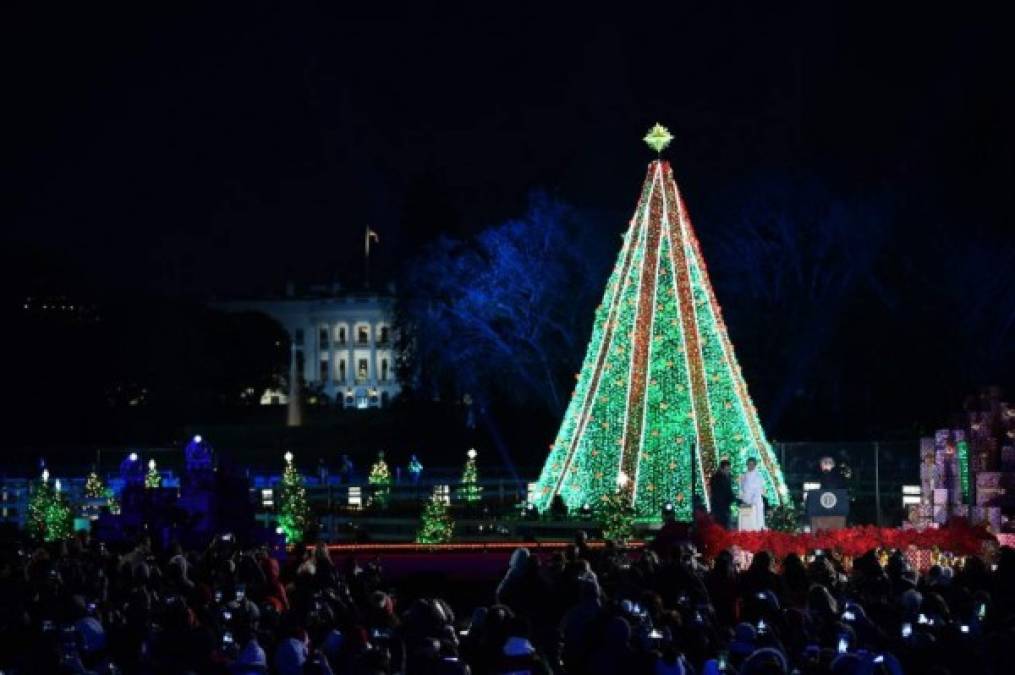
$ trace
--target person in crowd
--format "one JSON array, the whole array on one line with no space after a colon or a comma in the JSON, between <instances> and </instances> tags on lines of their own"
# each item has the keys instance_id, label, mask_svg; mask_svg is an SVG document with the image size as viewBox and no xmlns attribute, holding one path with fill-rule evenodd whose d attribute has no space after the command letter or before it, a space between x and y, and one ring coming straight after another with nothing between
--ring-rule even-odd
<instances>
[{"instance_id":1,"label":"person in crowd","mask_svg":"<svg viewBox=\"0 0 1015 675\"><path fill-rule=\"evenodd\" d=\"M710 487L710 496L711 514L716 523L726 529L731 529L731 509L735 499L732 484L730 461L725 458L720 461L719 468L712 476Z\"/></svg>"},{"instance_id":2,"label":"person in crowd","mask_svg":"<svg viewBox=\"0 0 1015 675\"><path fill-rule=\"evenodd\" d=\"M650 548L590 547L585 538L544 558L540 550L516 548L501 580L471 575L443 585L421 583L418 575L387 576L379 560L338 559L319 541L294 548L283 565L263 547L246 548L233 536L218 536L205 550L189 551L174 543L164 550L144 537L123 548L83 535L69 541L34 547L17 539L0 546L0 671L19 673L149 673L329 675L334 673L428 675L552 673L559 675L719 673L987 673L1009 673L1008 645L1015 620L1015 550L1000 547L995 568L975 555L917 573L901 552L884 559L873 550L847 563L830 551L782 558L758 550L746 570L739 571L729 550L703 559L688 542L675 543L665 556Z\"/></svg>"},{"instance_id":3,"label":"person in crowd","mask_svg":"<svg viewBox=\"0 0 1015 675\"><path fill-rule=\"evenodd\" d=\"M836 465L833 458L827 456L820 459L820 471L818 479L821 490L834 490L843 489L845 486L842 476L836 469Z\"/></svg>"},{"instance_id":4,"label":"person in crowd","mask_svg":"<svg viewBox=\"0 0 1015 675\"><path fill-rule=\"evenodd\" d=\"M747 459L746 470L740 478L739 487L739 499L742 509L740 523L740 529L746 531L756 531L765 529L764 495L764 483L761 475L757 468L757 461L754 457Z\"/></svg>"}]
</instances>

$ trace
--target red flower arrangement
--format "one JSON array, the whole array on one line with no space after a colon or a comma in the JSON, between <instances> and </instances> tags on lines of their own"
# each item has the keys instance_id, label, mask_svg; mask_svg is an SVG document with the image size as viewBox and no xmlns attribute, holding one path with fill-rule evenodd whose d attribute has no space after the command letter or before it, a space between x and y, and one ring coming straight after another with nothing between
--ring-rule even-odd
<instances>
[{"instance_id":1,"label":"red flower arrangement","mask_svg":"<svg viewBox=\"0 0 1015 675\"><path fill-rule=\"evenodd\" d=\"M972 526L966 519L954 518L944 527L919 530L862 526L815 533L791 533L769 530L753 532L727 531L705 517L697 522L698 545L707 556L712 557L723 550L735 547L754 553L764 550L769 551L780 559L791 553L802 555L818 550L834 550L845 556L856 557L876 548L884 548L904 550L910 547L921 549L937 549L959 555L982 554L985 544L997 541L984 524Z\"/></svg>"}]
</instances>

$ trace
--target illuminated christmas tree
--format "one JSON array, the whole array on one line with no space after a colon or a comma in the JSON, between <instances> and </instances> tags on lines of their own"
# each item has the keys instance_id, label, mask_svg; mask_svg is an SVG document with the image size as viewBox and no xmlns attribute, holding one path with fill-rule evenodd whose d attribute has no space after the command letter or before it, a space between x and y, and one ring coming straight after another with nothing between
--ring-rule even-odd
<instances>
[{"instance_id":1,"label":"illuminated christmas tree","mask_svg":"<svg viewBox=\"0 0 1015 675\"><path fill-rule=\"evenodd\" d=\"M435 494L425 505L421 518L421 525L416 536L416 542L424 544L436 544L445 543L451 540L453 535L454 523L449 512L449 506L446 501Z\"/></svg>"},{"instance_id":2,"label":"illuminated christmas tree","mask_svg":"<svg viewBox=\"0 0 1015 675\"><path fill-rule=\"evenodd\" d=\"M478 485L478 471L476 461L477 453L474 449L470 449L467 454L467 460L463 471L459 493L460 499L470 505L478 503L481 499L482 487Z\"/></svg>"},{"instance_id":3,"label":"illuminated christmas tree","mask_svg":"<svg viewBox=\"0 0 1015 675\"><path fill-rule=\"evenodd\" d=\"M71 505L62 491L60 482L57 478L54 483L54 489L51 500L45 512L45 540L50 542L64 540L73 534L74 517Z\"/></svg>"},{"instance_id":4,"label":"illuminated christmas tree","mask_svg":"<svg viewBox=\"0 0 1015 675\"><path fill-rule=\"evenodd\" d=\"M384 451L379 451L377 460L373 465L368 476L368 482L373 488L373 498L375 502L382 507L386 505L389 497L392 480L389 468L384 458Z\"/></svg>"},{"instance_id":5,"label":"illuminated christmas tree","mask_svg":"<svg viewBox=\"0 0 1015 675\"><path fill-rule=\"evenodd\" d=\"M691 222L667 161L658 158L649 165L641 196L596 315L592 335L570 404L540 476L535 503L543 511L558 493L570 509L611 500L621 475L631 477L620 489L641 519L660 520L663 504L673 503L677 517L686 520L691 516L692 492L708 505L707 481L723 457L730 458L735 478L744 471L747 458L756 457L766 485L766 497L773 507L788 498L782 473L761 426L732 347ZM644 140L659 153L672 137L658 124Z\"/></svg>"},{"instance_id":6,"label":"illuminated christmas tree","mask_svg":"<svg viewBox=\"0 0 1015 675\"><path fill-rule=\"evenodd\" d=\"M88 475L84 489L84 494L87 499L92 500L97 500L105 498L105 487L101 479L93 467L92 472Z\"/></svg>"},{"instance_id":7,"label":"illuminated christmas tree","mask_svg":"<svg viewBox=\"0 0 1015 675\"><path fill-rule=\"evenodd\" d=\"M292 452L286 452L284 456L286 463L282 478L281 494L279 500L279 515L276 523L286 538L287 543L293 544L301 542L305 536L311 520L311 514L303 478L294 465Z\"/></svg>"},{"instance_id":8,"label":"illuminated christmas tree","mask_svg":"<svg viewBox=\"0 0 1015 675\"><path fill-rule=\"evenodd\" d=\"M157 470L157 466L155 460L151 459L148 464L148 471L145 477L145 488L149 489L160 488L162 480L161 476Z\"/></svg>"},{"instance_id":9,"label":"illuminated christmas tree","mask_svg":"<svg viewBox=\"0 0 1015 675\"><path fill-rule=\"evenodd\" d=\"M53 485L48 484L49 472L44 470L40 479L32 485L27 512L27 529L32 536L48 542L61 540L70 536L73 532L73 514L70 506L61 489L60 481L56 480Z\"/></svg>"},{"instance_id":10,"label":"illuminated christmas tree","mask_svg":"<svg viewBox=\"0 0 1015 675\"><path fill-rule=\"evenodd\" d=\"M48 469L44 469L40 478L31 484L26 517L26 529L30 535L39 539L44 539L46 532L46 512L53 500L54 492L52 486L48 483L49 475Z\"/></svg>"}]
</instances>

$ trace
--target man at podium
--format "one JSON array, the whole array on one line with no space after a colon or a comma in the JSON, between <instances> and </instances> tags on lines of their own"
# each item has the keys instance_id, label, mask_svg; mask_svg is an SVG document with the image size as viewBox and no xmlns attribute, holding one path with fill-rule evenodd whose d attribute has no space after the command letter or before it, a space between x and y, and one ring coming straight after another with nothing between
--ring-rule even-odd
<instances>
[{"instance_id":1,"label":"man at podium","mask_svg":"<svg viewBox=\"0 0 1015 675\"><path fill-rule=\"evenodd\" d=\"M841 475L835 469L835 460L827 456L820 459L820 476L818 480L821 490L836 490L845 489L845 485Z\"/></svg>"},{"instance_id":2,"label":"man at podium","mask_svg":"<svg viewBox=\"0 0 1015 675\"><path fill-rule=\"evenodd\" d=\"M840 473L835 470L835 461L830 457L823 457L820 462L820 474L817 480L819 484L818 489L807 492L805 505L812 532L822 530L837 530L845 527L849 511L849 498L844 481Z\"/></svg>"}]
</instances>

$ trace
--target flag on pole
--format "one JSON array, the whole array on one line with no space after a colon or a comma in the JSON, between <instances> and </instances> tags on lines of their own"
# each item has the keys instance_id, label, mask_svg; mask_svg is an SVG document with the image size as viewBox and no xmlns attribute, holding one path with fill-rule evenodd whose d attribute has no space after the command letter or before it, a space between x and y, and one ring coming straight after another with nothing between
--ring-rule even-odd
<instances>
[{"instance_id":1,"label":"flag on pole","mask_svg":"<svg viewBox=\"0 0 1015 675\"><path fill-rule=\"evenodd\" d=\"M367 225L365 235L365 251L368 256L370 249L370 243L372 239L375 243L379 243L379 237L377 233L368 226Z\"/></svg>"}]
</instances>

